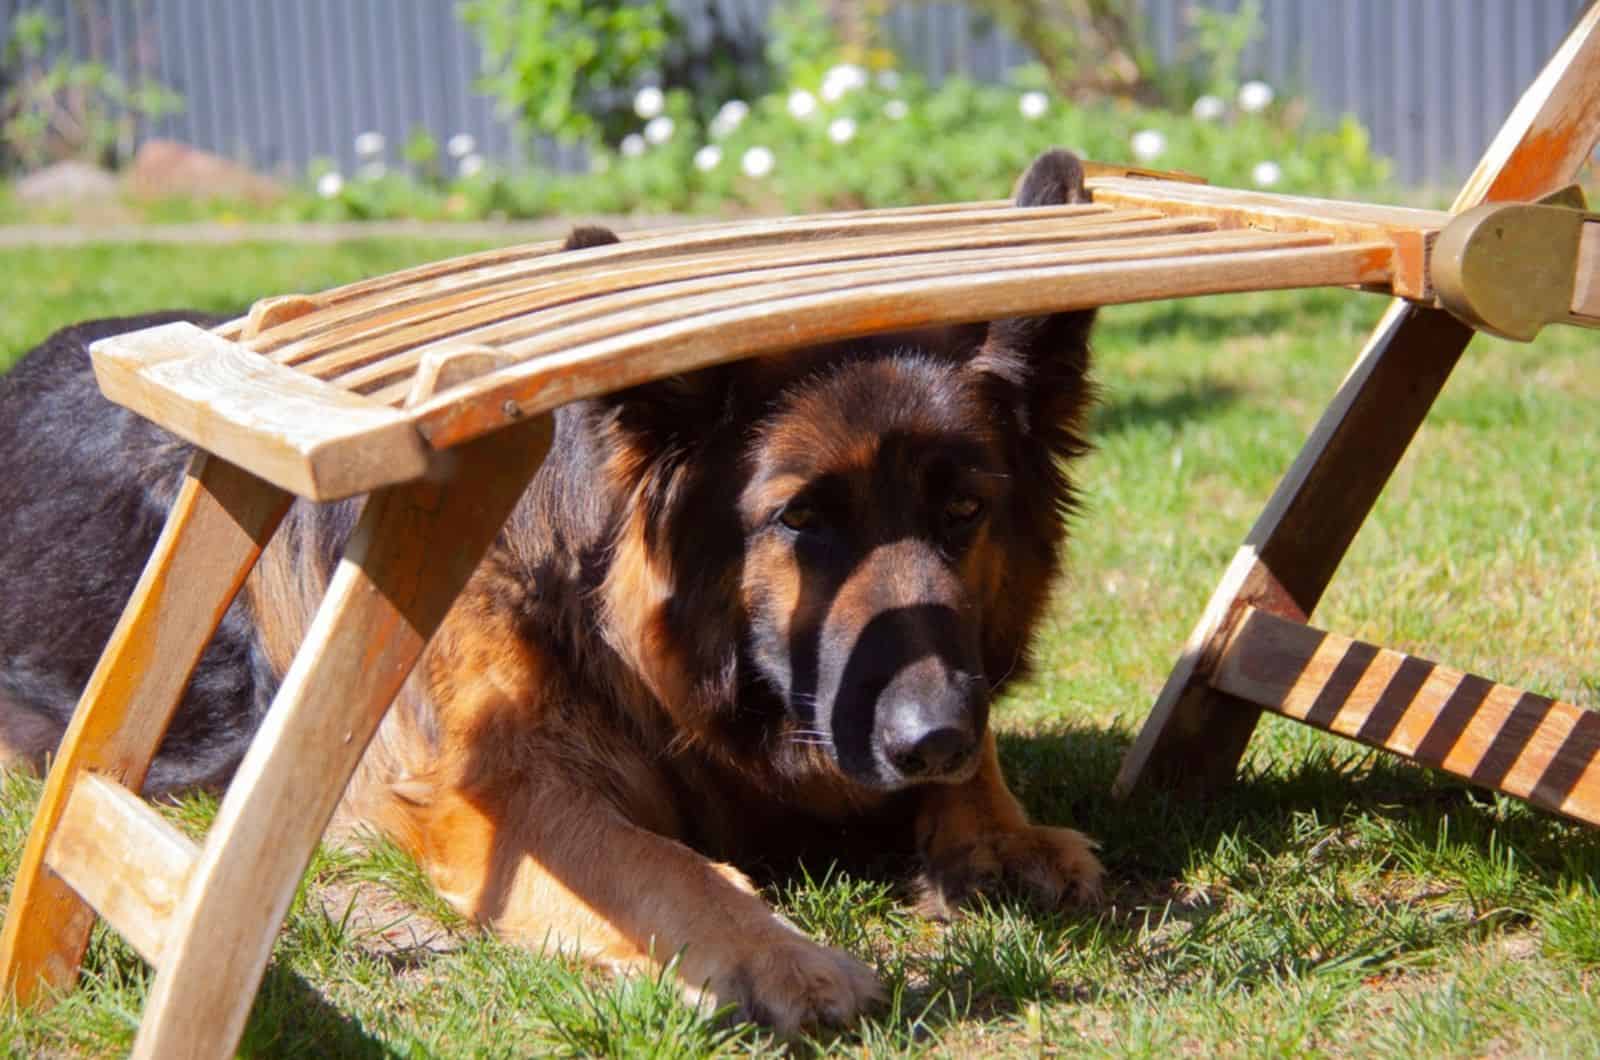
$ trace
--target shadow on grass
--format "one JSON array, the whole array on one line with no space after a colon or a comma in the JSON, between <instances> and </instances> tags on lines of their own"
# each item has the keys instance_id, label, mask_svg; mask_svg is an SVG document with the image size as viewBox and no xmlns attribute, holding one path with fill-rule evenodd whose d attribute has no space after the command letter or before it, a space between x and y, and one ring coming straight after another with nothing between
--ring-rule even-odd
<instances>
[{"instance_id":1,"label":"shadow on grass","mask_svg":"<svg viewBox=\"0 0 1600 1060\"><path fill-rule=\"evenodd\" d=\"M1211 379L1185 380L1179 388L1160 396L1137 395L1108 398L1096 408L1091 425L1091 437L1102 437L1159 424L1174 424L1215 414L1237 401L1241 391L1238 387Z\"/></svg>"},{"instance_id":2,"label":"shadow on grass","mask_svg":"<svg viewBox=\"0 0 1600 1060\"><path fill-rule=\"evenodd\" d=\"M1303 816L1310 813L1327 825L1358 815L1382 818L1421 844L1432 845L1447 835L1450 842L1490 854L1491 846L1511 847L1540 876L1600 873L1600 832L1584 829L1519 802L1498 797L1451 777L1354 743L1332 740L1299 753L1295 762L1279 771L1244 767L1233 784L1202 797L1150 788L1121 801L1111 798L1110 787L1133 734L1118 727L1063 725L1049 732L1000 736L1001 757L1013 786L1037 821L1078 827L1099 839L1110 877L1136 894L1156 892L1177 879L1196 852L1213 850L1224 837L1246 841L1268 856L1296 848Z\"/></svg>"},{"instance_id":3,"label":"shadow on grass","mask_svg":"<svg viewBox=\"0 0 1600 1060\"><path fill-rule=\"evenodd\" d=\"M360 1023L328 1001L315 987L289 968L273 963L267 969L238 1050L241 1055L262 1058L301 1058L315 1056L350 1058L385 1058L396 1054L384 1042L368 1033Z\"/></svg>"}]
</instances>

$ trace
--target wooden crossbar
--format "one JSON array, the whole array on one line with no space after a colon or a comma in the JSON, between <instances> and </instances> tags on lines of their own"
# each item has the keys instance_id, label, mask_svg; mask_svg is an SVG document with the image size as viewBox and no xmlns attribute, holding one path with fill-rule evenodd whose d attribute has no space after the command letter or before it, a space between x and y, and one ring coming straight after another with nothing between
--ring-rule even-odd
<instances>
[{"instance_id":1,"label":"wooden crossbar","mask_svg":"<svg viewBox=\"0 0 1600 1060\"><path fill-rule=\"evenodd\" d=\"M1249 606L1228 635L1208 681L1212 688L1269 711L1377 747L1584 822L1600 825L1600 713L1502 684L1403 653L1323 631Z\"/></svg>"}]
</instances>

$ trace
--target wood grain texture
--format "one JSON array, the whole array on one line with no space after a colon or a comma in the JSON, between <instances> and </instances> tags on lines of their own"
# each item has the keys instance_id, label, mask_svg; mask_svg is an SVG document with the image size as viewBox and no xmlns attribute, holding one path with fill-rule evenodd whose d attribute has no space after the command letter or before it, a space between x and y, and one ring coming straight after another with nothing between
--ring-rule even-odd
<instances>
[{"instance_id":1,"label":"wood grain texture","mask_svg":"<svg viewBox=\"0 0 1600 1060\"><path fill-rule=\"evenodd\" d=\"M1431 244L1450 216L1442 212L1135 178L1099 178L1088 182L1095 201L1115 208L1156 208L1166 215L1208 217L1221 227L1271 231L1320 231L1342 242L1389 242L1396 248L1392 293L1418 301L1432 298L1428 269Z\"/></svg>"},{"instance_id":2,"label":"wood grain texture","mask_svg":"<svg viewBox=\"0 0 1600 1060\"><path fill-rule=\"evenodd\" d=\"M670 257L642 255L634 243L620 243L557 255L511 270L481 270L447 285L412 285L368 310L321 315L300 339L272 347L270 357L325 379L351 360L368 361L483 324L557 306L645 288L696 279L719 280L731 288L761 281L768 272L810 264L817 273L871 261L887 267L900 260L927 260L932 255L962 249L1011 248L1123 238L1165 232L1205 230L1215 225L1165 219L1152 210L1034 218L1030 222L957 227L941 232L801 240L777 245L710 252L683 252Z\"/></svg>"},{"instance_id":3,"label":"wood grain texture","mask_svg":"<svg viewBox=\"0 0 1600 1060\"><path fill-rule=\"evenodd\" d=\"M1396 754L1590 824L1600 824L1600 714L1399 652L1329 633L1252 608L1245 608L1219 655L1210 685L1251 704Z\"/></svg>"},{"instance_id":4,"label":"wood grain texture","mask_svg":"<svg viewBox=\"0 0 1600 1060\"><path fill-rule=\"evenodd\" d=\"M287 490L314 500L332 500L366 491L380 485L417 478L428 471L431 453L405 415L276 364L188 323L178 322L101 340L90 349L101 392L197 446Z\"/></svg>"},{"instance_id":5,"label":"wood grain texture","mask_svg":"<svg viewBox=\"0 0 1600 1060\"><path fill-rule=\"evenodd\" d=\"M150 1058L228 1055L238 1040L283 917L311 854L370 738L427 642L519 498L551 443L550 419L544 416L465 448L435 477L378 491L370 498L311 627L218 812L167 942L132 1055Z\"/></svg>"},{"instance_id":6,"label":"wood grain texture","mask_svg":"<svg viewBox=\"0 0 1600 1060\"><path fill-rule=\"evenodd\" d=\"M325 308L312 319L293 320L258 334L249 344L257 352L271 353L324 327L411 297L414 292L428 294L467 288L514 275L547 276L604 264L609 267L692 254L790 245L814 240L900 233L928 237L947 230L993 224L1005 226L1043 218L1089 217L1109 212L1109 207L1086 204L1039 207L1025 213L1007 203L977 202L934 208L902 208L718 223L631 234L626 243L557 253L561 244L547 243L469 255L408 269L322 292L316 299Z\"/></svg>"},{"instance_id":7,"label":"wood grain texture","mask_svg":"<svg viewBox=\"0 0 1600 1060\"><path fill-rule=\"evenodd\" d=\"M151 964L159 966L169 922L183 895L200 847L125 787L97 774L85 774L75 783L46 854L46 863Z\"/></svg>"},{"instance_id":8,"label":"wood grain texture","mask_svg":"<svg viewBox=\"0 0 1600 1060\"><path fill-rule=\"evenodd\" d=\"M1144 725L1121 765L1113 790L1124 797L1142 785L1159 782L1196 792L1232 777L1256 722L1256 708L1209 686L1205 678L1217 654L1216 637L1227 631L1243 606L1257 606L1291 619L1308 619L1354 537L1474 332L1442 311L1396 302L1386 313L1258 519L1181 652ZM1515 109L1456 202L1458 212L1490 199L1542 198L1571 182L1593 145L1600 120L1600 4L1590 8Z\"/></svg>"},{"instance_id":9,"label":"wood grain texture","mask_svg":"<svg viewBox=\"0 0 1600 1060\"><path fill-rule=\"evenodd\" d=\"M1006 248L834 263L825 268L805 266L649 285L553 306L460 333L459 340L501 348L514 364L564 352L625 332L695 319L709 312L765 306L778 313L795 296L835 293L844 300L872 285L962 279L977 282L978 274L1069 265L1111 264L1181 257L1197 259L1212 254L1326 245L1326 236L1235 233L1205 234L1205 238L1146 235L1079 246ZM432 346L373 358L361 349L341 356L329 366L343 370L329 380L383 403L392 401L417 360ZM810 320L795 318L793 327L800 331L818 326ZM470 313L449 320L456 328L471 322ZM827 305L807 310L819 319L827 317Z\"/></svg>"},{"instance_id":10,"label":"wood grain texture","mask_svg":"<svg viewBox=\"0 0 1600 1060\"><path fill-rule=\"evenodd\" d=\"M1272 288L1379 283L1387 274L1393 248L1383 243L1220 253L1200 258L1188 256L999 270L970 275L864 284L844 288L775 295L769 300L728 309L715 295L672 322L627 331L529 360L520 343L505 345L521 362L416 408L418 426L437 448L448 447L571 400L742 357L885 331L1173 297ZM610 328L624 324L621 318L607 320Z\"/></svg>"},{"instance_id":11,"label":"wood grain texture","mask_svg":"<svg viewBox=\"0 0 1600 1060\"><path fill-rule=\"evenodd\" d=\"M0 943L0 987L23 1003L40 998L44 987L66 987L75 980L94 914L45 863L46 851L77 782L91 770L137 791L195 664L291 500L290 495L214 457L198 456L192 464L155 549L95 669L53 760L15 876Z\"/></svg>"}]
</instances>

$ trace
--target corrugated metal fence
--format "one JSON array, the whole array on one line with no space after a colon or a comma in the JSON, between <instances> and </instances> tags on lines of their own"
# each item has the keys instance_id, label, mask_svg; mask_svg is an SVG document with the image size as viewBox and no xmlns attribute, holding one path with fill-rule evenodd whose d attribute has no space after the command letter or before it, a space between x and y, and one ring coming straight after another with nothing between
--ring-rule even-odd
<instances>
[{"instance_id":1,"label":"corrugated metal fence","mask_svg":"<svg viewBox=\"0 0 1600 1060\"><path fill-rule=\"evenodd\" d=\"M396 145L421 126L442 140L458 132L471 133L487 157L511 163L523 153L513 127L474 86L480 58L474 35L458 21L453 0L0 0L5 27L20 10L44 9L61 21L72 53L100 58L126 75L144 72L183 94L186 109L145 132L182 139L270 170L298 172L314 157L351 166L355 134L375 129ZM1400 178L1412 183L1454 183L1468 170L1521 92L1589 0L1262 0L1262 33L1245 57L1244 74L1263 77L1283 94L1304 94L1323 114L1355 113L1371 131L1376 149L1396 160ZM994 80L1029 57L1026 50L956 4L915 3L894 8L887 27L908 63L937 78L955 71ZM1192 0L1139 0L1159 54L1170 57L1180 49ZM760 26L777 0L714 0L725 14L748 26ZM1236 10L1240 0L1206 0L1209 7ZM557 153L556 164L572 165L576 157Z\"/></svg>"}]
</instances>

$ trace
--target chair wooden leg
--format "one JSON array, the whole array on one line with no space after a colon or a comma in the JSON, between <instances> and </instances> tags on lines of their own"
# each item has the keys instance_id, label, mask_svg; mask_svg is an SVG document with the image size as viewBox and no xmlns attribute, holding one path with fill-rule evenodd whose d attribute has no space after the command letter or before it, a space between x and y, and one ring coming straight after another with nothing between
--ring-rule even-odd
<instances>
[{"instance_id":1,"label":"chair wooden leg","mask_svg":"<svg viewBox=\"0 0 1600 1060\"><path fill-rule=\"evenodd\" d=\"M92 675L54 759L15 878L0 943L0 986L21 1003L34 1001L46 987L66 987L75 981L95 914L45 863L45 852L78 777L87 771L105 775L138 790L195 665L289 504L289 495L234 466L201 454L194 459L156 547Z\"/></svg>"},{"instance_id":2,"label":"chair wooden leg","mask_svg":"<svg viewBox=\"0 0 1600 1060\"><path fill-rule=\"evenodd\" d=\"M225 1056L237 1044L277 933L303 872L368 742L425 646L509 514L549 447L549 420L544 418L465 444L444 479L393 486L373 494L312 626L230 788L176 913L133 1053L136 1057Z\"/></svg>"},{"instance_id":3,"label":"chair wooden leg","mask_svg":"<svg viewBox=\"0 0 1600 1060\"><path fill-rule=\"evenodd\" d=\"M1230 780L1259 718L1260 709L1211 686L1209 679L1222 643L1246 606L1300 622L1308 619L1350 544L1474 332L1441 312L1398 302L1391 307L1226 572L1160 694L1141 733L1123 761L1113 789L1121 797L1153 779L1194 791ZM1539 200L1572 180L1600 135L1600 4L1585 14L1516 107L1452 206L1458 212L1487 201Z\"/></svg>"}]
</instances>

